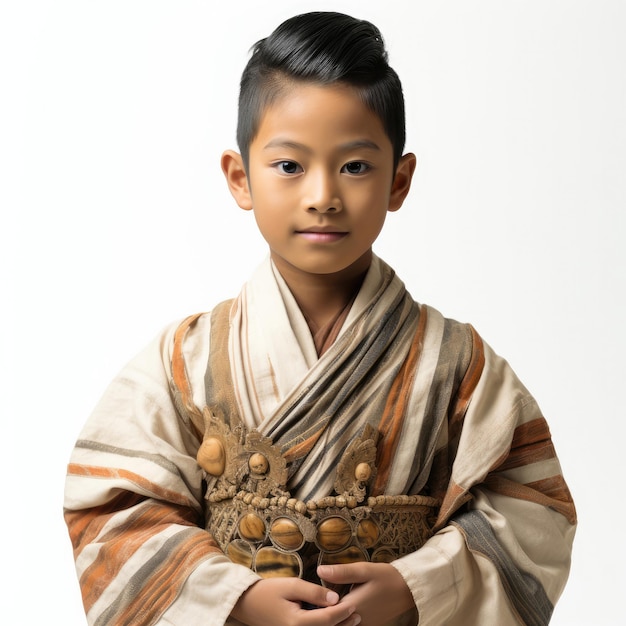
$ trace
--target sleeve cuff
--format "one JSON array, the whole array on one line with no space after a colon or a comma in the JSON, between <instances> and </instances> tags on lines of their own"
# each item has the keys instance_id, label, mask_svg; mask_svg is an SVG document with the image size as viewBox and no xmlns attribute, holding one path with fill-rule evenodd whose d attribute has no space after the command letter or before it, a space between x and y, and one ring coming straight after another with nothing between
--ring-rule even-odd
<instances>
[{"instance_id":1,"label":"sleeve cuff","mask_svg":"<svg viewBox=\"0 0 626 626\"><path fill-rule=\"evenodd\" d=\"M240 597L250 586L261 579L258 575L246 567L234 563L222 554L215 554L199 565L188 578L178 598L167 610L159 624L186 624L200 623L210 626L220 626L239 623L230 618L230 613Z\"/></svg>"},{"instance_id":2,"label":"sleeve cuff","mask_svg":"<svg viewBox=\"0 0 626 626\"><path fill-rule=\"evenodd\" d=\"M447 527L426 542L422 548L391 563L403 577L411 592L419 614L419 626L439 626L454 614L459 600L458 585L460 573L456 571L454 554L464 553L464 539L454 527Z\"/></svg>"}]
</instances>

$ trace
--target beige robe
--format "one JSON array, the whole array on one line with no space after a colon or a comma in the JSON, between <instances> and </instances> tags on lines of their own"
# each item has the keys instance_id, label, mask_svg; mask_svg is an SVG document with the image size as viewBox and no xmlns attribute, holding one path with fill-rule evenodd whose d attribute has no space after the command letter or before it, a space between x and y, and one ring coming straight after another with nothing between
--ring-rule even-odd
<instances>
[{"instance_id":1,"label":"beige robe","mask_svg":"<svg viewBox=\"0 0 626 626\"><path fill-rule=\"evenodd\" d=\"M435 534L422 548L393 562L413 593L421 625L546 624L567 579L576 513L540 409L505 361L491 351L471 327L445 318L434 309L415 303L389 267L376 257L335 343L319 359L308 326L286 286L269 260L258 270L229 309L225 355L228 373L207 371L211 351L212 317L209 312L168 328L115 378L81 433L69 465L64 504L89 624L225 624L239 596L259 578L250 569L229 562L204 528L203 474L195 459L202 436L201 409L207 406L223 411L224 419L236 421L273 439L290 463L289 488L294 496L304 500L332 493L334 462L366 423L374 426L381 435L373 494L428 494L442 501Z\"/></svg>"}]
</instances>

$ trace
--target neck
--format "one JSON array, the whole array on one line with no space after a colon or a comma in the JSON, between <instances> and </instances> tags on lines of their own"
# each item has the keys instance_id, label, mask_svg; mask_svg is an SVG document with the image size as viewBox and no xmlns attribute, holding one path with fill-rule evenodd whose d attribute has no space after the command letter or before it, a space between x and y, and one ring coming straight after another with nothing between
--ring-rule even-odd
<instances>
[{"instance_id":1,"label":"neck","mask_svg":"<svg viewBox=\"0 0 626 626\"><path fill-rule=\"evenodd\" d=\"M341 271L330 274L314 274L301 271L279 257L271 256L274 263L311 326L321 327L338 314L353 298L359 289L371 263L372 256L371 252L358 259L355 263Z\"/></svg>"}]
</instances>

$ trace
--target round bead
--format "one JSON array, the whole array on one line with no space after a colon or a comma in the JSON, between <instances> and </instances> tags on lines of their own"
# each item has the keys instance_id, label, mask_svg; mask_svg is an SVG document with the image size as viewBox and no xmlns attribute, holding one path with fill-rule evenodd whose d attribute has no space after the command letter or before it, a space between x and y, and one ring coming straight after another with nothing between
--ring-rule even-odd
<instances>
[{"instance_id":1,"label":"round bead","mask_svg":"<svg viewBox=\"0 0 626 626\"><path fill-rule=\"evenodd\" d=\"M345 549L331 554L325 553L321 553L318 562L319 565L325 565L344 564L367 561L368 559L366 553L356 546L350 546Z\"/></svg>"},{"instance_id":2,"label":"round bead","mask_svg":"<svg viewBox=\"0 0 626 626\"><path fill-rule=\"evenodd\" d=\"M317 531L317 542L320 548L331 552L338 550L344 547L350 542L352 535L352 530L350 524L344 519L337 516L333 516L325 519L318 524Z\"/></svg>"},{"instance_id":3,"label":"round bead","mask_svg":"<svg viewBox=\"0 0 626 626\"><path fill-rule=\"evenodd\" d=\"M210 475L220 477L223 473L225 468L226 456L224 447L220 439L213 437L209 437L204 440L199 449L197 455L198 464Z\"/></svg>"},{"instance_id":4,"label":"round bead","mask_svg":"<svg viewBox=\"0 0 626 626\"><path fill-rule=\"evenodd\" d=\"M361 545L366 548L370 548L376 544L379 538L380 532L376 523L370 519L362 519L357 527L357 537Z\"/></svg>"},{"instance_id":5,"label":"round bead","mask_svg":"<svg viewBox=\"0 0 626 626\"><path fill-rule=\"evenodd\" d=\"M297 553L284 553L273 547L262 547L256 554L254 562L254 568L257 574L263 578L280 577L300 577L303 569L301 560Z\"/></svg>"},{"instance_id":6,"label":"round bead","mask_svg":"<svg viewBox=\"0 0 626 626\"><path fill-rule=\"evenodd\" d=\"M357 465L355 469L355 477L358 481L365 482L369 479L372 473L371 467L368 463L362 462Z\"/></svg>"},{"instance_id":7,"label":"round bead","mask_svg":"<svg viewBox=\"0 0 626 626\"><path fill-rule=\"evenodd\" d=\"M234 540L226 547L226 554L233 562L244 566L250 568L252 567L253 559L252 548L246 541L240 540Z\"/></svg>"},{"instance_id":8,"label":"round bead","mask_svg":"<svg viewBox=\"0 0 626 626\"><path fill-rule=\"evenodd\" d=\"M250 456L248 463L249 467L252 474L257 475L262 475L266 474L269 468L269 463L267 459L263 454L259 453L255 453Z\"/></svg>"},{"instance_id":9,"label":"round bead","mask_svg":"<svg viewBox=\"0 0 626 626\"><path fill-rule=\"evenodd\" d=\"M373 553L372 558L372 562L383 563L389 563L396 559L397 555L389 548L380 548Z\"/></svg>"},{"instance_id":10,"label":"round bead","mask_svg":"<svg viewBox=\"0 0 626 626\"><path fill-rule=\"evenodd\" d=\"M270 538L277 546L286 550L298 550L304 542L304 538L296 522L286 517L279 517L272 522L270 529Z\"/></svg>"},{"instance_id":11,"label":"round bead","mask_svg":"<svg viewBox=\"0 0 626 626\"><path fill-rule=\"evenodd\" d=\"M253 513L248 513L239 519L238 529L240 536L251 541L262 541L265 536L265 523L260 517Z\"/></svg>"}]
</instances>

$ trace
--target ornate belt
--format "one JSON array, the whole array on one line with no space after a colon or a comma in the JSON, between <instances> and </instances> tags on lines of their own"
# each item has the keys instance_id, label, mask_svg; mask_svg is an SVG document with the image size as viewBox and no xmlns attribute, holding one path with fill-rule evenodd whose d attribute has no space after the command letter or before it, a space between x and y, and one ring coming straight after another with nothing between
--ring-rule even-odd
<instances>
[{"instance_id":1,"label":"ornate belt","mask_svg":"<svg viewBox=\"0 0 626 626\"><path fill-rule=\"evenodd\" d=\"M256 432L235 432L205 409L205 435L197 457L207 480L206 526L230 560L248 567L263 577L293 576L320 583L315 571L318 565L364 561L389 562L418 549L431 535L439 504L436 499L422 495L389 495L367 496L367 487L376 474L375 460L376 456L375 431L368 427L360 438L350 443L338 464L334 487L337 495L306 502L292 498L285 488L287 477L286 461L269 439Z\"/></svg>"}]
</instances>

